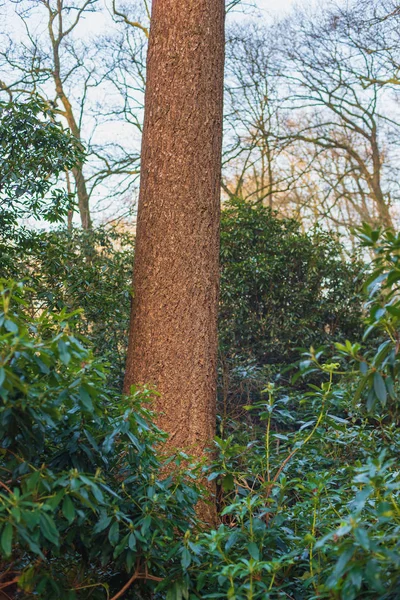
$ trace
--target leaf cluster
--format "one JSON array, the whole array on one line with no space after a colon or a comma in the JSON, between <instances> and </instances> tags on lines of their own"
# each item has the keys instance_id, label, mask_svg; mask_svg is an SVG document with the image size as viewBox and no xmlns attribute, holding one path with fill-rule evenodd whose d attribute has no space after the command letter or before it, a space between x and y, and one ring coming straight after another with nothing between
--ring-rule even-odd
<instances>
[{"instance_id":1,"label":"leaf cluster","mask_svg":"<svg viewBox=\"0 0 400 600\"><path fill-rule=\"evenodd\" d=\"M42 312L34 318L30 315L21 285L2 280L0 291L0 472L0 586L16 597L40 597L48 599L104 598L123 587L135 569L143 582L168 582L180 568L180 539L194 522L194 507L198 496L195 487L187 484L197 473L159 478L163 468L155 449L166 437L150 423L151 414L146 406L153 395L148 389L132 390L132 395L122 397L106 387L106 374L103 366L70 330L76 314Z\"/></svg>"},{"instance_id":2,"label":"leaf cluster","mask_svg":"<svg viewBox=\"0 0 400 600\"><path fill-rule=\"evenodd\" d=\"M35 95L25 102L0 102L0 227L1 237L21 239L26 230L17 227L19 220L26 218L41 219L53 223L63 220L71 207L73 200L62 187L56 187L58 179L65 171L73 168L84 160L84 151L70 133L65 130L53 118L51 107Z\"/></svg>"}]
</instances>

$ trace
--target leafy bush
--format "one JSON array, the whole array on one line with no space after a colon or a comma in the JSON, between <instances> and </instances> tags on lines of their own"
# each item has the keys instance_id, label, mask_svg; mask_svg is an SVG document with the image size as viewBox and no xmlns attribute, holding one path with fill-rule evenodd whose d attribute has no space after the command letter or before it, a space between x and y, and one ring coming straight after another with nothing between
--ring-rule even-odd
<instances>
[{"instance_id":1,"label":"leafy bush","mask_svg":"<svg viewBox=\"0 0 400 600\"><path fill-rule=\"evenodd\" d=\"M400 473L398 466L400 435L397 419L398 409L398 331L397 310L399 274L397 260L400 237L391 232L381 233L365 227L362 233L364 244L375 251L372 273L366 285L369 313L366 319L366 335L373 329L379 330L378 343L365 348L359 343L336 343L337 356L323 360L323 354L312 350L301 364L302 372L305 377L318 370L324 381L318 386L310 384L308 393L295 392L291 399L272 383L264 389L265 401L246 407L258 415L257 422L245 431L238 426L233 436L216 440L218 452L209 476L218 480L221 487L219 502L223 522L217 530L205 533L199 539L188 560L189 587L204 598L228 598L236 600L274 598L358 600L366 599L397 600L400 580ZM376 373L380 374L383 384L376 385Z\"/></svg>"},{"instance_id":2,"label":"leafy bush","mask_svg":"<svg viewBox=\"0 0 400 600\"><path fill-rule=\"evenodd\" d=\"M365 289L368 295L368 317L366 321L367 326L363 339L364 343L373 333L380 346L374 345L369 349L360 344L340 346L337 348L351 360L353 368L358 368L361 376L353 401L358 402L361 397L365 398L368 411L378 411L378 405L383 413L387 413L391 420L399 424L400 414L400 406L398 398L399 388L400 362L398 358L400 347L400 267L399 263L400 235L390 231L373 230L367 223L358 233L363 244L374 256L370 275L365 284Z\"/></svg>"},{"instance_id":3,"label":"leafy bush","mask_svg":"<svg viewBox=\"0 0 400 600\"><path fill-rule=\"evenodd\" d=\"M257 399L266 379L272 380L300 356L299 348L317 347L325 345L333 349L334 341L361 335L362 298L360 293L362 284L362 263L354 258L344 261L344 247L330 234L319 230L306 234L301 232L299 224L294 219L281 219L269 208L240 201L233 201L226 206L222 213L221 230L221 294L219 323L220 341L220 395L223 413L243 417L241 406Z\"/></svg>"},{"instance_id":4,"label":"leafy bush","mask_svg":"<svg viewBox=\"0 0 400 600\"><path fill-rule=\"evenodd\" d=\"M250 435L243 432L225 440L217 440L218 457L211 469L211 478L218 477L223 491L220 500L222 523L217 530L203 534L197 542L197 553L192 552L189 572L193 589L199 590L202 598L264 599L291 598L310 600L316 598L330 598L349 600L366 598L395 600L400 576L399 527L400 474L396 460L400 439L399 431L392 427L377 429L373 421L354 419L345 420L335 415L334 409L343 394L343 390L328 382L310 392L294 412L287 412L287 399L280 397L279 391L270 387L264 404L253 408L265 424L263 433L256 425ZM282 419L286 420L288 427L283 430ZM298 428L293 432L293 422Z\"/></svg>"},{"instance_id":5,"label":"leafy bush","mask_svg":"<svg viewBox=\"0 0 400 600\"><path fill-rule=\"evenodd\" d=\"M128 397L122 397L105 386L106 372L70 329L76 315L61 311L58 315L44 311L36 317L30 316L21 285L3 281L0 288L1 309L0 316L0 467L1 471L0 498L0 588L17 597L39 597L48 599L103 598L122 587L131 577L155 584L162 579L165 587L180 576L181 538L194 522L194 508L198 493L177 475L159 480L161 464L154 447L163 441L164 435L150 423L151 413L145 407L152 395L149 390L135 391ZM196 477L196 471L184 478Z\"/></svg>"},{"instance_id":6,"label":"leafy bush","mask_svg":"<svg viewBox=\"0 0 400 600\"><path fill-rule=\"evenodd\" d=\"M73 199L61 188L54 187L58 179L65 169L71 169L84 159L83 151L74 138L58 123L53 120L50 107L37 97L33 97L25 103L0 102L0 256L4 262L3 252L7 257L7 246L13 238L18 243L22 243L27 232L25 228L18 226L18 219L25 218L43 219L52 223L62 221L67 214Z\"/></svg>"},{"instance_id":7,"label":"leafy bush","mask_svg":"<svg viewBox=\"0 0 400 600\"><path fill-rule=\"evenodd\" d=\"M295 220L278 218L270 209L260 205L253 206L243 201L230 202L222 213L221 236L222 275L220 327L222 348L231 356L238 355L247 356L258 364L288 364L297 358L296 348L313 346L359 333L362 303L360 292L360 262L343 260L344 250L340 243L330 234L318 230L310 235L300 232L300 226Z\"/></svg>"},{"instance_id":8,"label":"leafy bush","mask_svg":"<svg viewBox=\"0 0 400 600\"><path fill-rule=\"evenodd\" d=\"M18 280L23 278L30 290L25 290L25 296L35 310L46 309L56 313L61 310L72 312L80 308L80 312L71 325L76 333L83 335L89 340L96 356L108 364L107 384L118 391L122 389L124 373L132 279L133 249L134 239L132 235L110 228L100 228L90 231L84 231L79 229L32 232L30 236L29 247L20 245L8 251L10 258L8 267L4 269L6 276Z\"/></svg>"}]
</instances>

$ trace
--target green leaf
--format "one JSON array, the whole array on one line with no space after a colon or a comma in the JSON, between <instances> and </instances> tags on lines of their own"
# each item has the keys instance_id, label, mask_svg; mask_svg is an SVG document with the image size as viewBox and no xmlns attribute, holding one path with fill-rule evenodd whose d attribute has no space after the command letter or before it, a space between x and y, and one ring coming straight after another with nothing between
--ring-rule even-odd
<instances>
[{"instance_id":1,"label":"green leaf","mask_svg":"<svg viewBox=\"0 0 400 600\"><path fill-rule=\"evenodd\" d=\"M75 509L73 504L69 496L65 496L62 506L62 512L64 516L70 524L72 523L75 517Z\"/></svg>"},{"instance_id":2,"label":"green leaf","mask_svg":"<svg viewBox=\"0 0 400 600\"><path fill-rule=\"evenodd\" d=\"M389 352L392 346L392 341L390 340L386 340L388 341L383 342L379 347L373 361L373 365L377 368L380 366L383 360Z\"/></svg>"},{"instance_id":3,"label":"green leaf","mask_svg":"<svg viewBox=\"0 0 400 600\"><path fill-rule=\"evenodd\" d=\"M14 322L9 319L6 319L4 323L4 325L7 330L8 331L12 333L17 333L18 331L18 327Z\"/></svg>"},{"instance_id":4,"label":"green leaf","mask_svg":"<svg viewBox=\"0 0 400 600\"><path fill-rule=\"evenodd\" d=\"M363 509L368 499L372 492L372 488L368 485L366 486L356 494L355 498L350 502L349 506L351 510L357 512L355 513L360 513Z\"/></svg>"},{"instance_id":5,"label":"green leaf","mask_svg":"<svg viewBox=\"0 0 400 600\"><path fill-rule=\"evenodd\" d=\"M112 525L109 531L108 536L109 541L112 546L116 546L118 542L119 538L119 522L115 521Z\"/></svg>"},{"instance_id":6,"label":"green leaf","mask_svg":"<svg viewBox=\"0 0 400 600\"><path fill-rule=\"evenodd\" d=\"M93 412L93 406L91 398L89 394L84 387L81 386L79 389L79 393L80 399L84 408L89 412Z\"/></svg>"},{"instance_id":7,"label":"green leaf","mask_svg":"<svg viewBox=\"0 0 400 600\"><path fill-rule=\"evenodd\" d=\"M351 547L345 550L340 556L338 560L332 573L328 579L326 583L328 589L332 589L338 584L339 580L342 576L349 562L352 558L355 552L355 548Z\"/></svg>"},{"instance_id":8,"label":"green leaf","mask_svg":"<svg viewBox=\"0 0 400 600\"><path fill-rule=\"evenodd\" d=\"M369 374L361 379L357 388L354 394L353 401L353 405L355 405L358 401L368 381L369 377Z\"/></svg>"},{"instance_id":9,"label":"green leaf","mask_svg":"<svg viewBox=\"0 0 400 600\"><path fill-rule=\"evenodd\" d=\"M136 546L136 536L132 532L129 536L128 541L128 545L131 550L135 550Z\"/></svg>"},{"instance_id":10,"label":"green leaf","mask_svg":"<svg viewBox=\"0 0 400 600\"><path fill-rule=\"evenodd\" d=\"M63 489L60 490L60 491L55 494L55 495L48 499L45 506L50 508L53 513L55 510L58 506L63 498L65 493Z\"/></svg>"},{"instance_id":11,"label":"green leaf","mask_svg":"<svg viewBox=\"0 0 400 600\"><path fill-rule=\"evenodd\" d=\"M225 545L225 551L228 552L238 540L239 539L239 535L238 532L233 532L229 537Z\"/></svg>"},{"instance_id":12,"label":"green leaf","mask_svg":"<svg viewBox=\"0 0 400 600\"><path fill-rule=\"evenodd\" d=\"M259 553L259 549L257 545L254 542L250 542L247 547L248 550L250 555L254 560L259 561L260 557Z\"/></svg>"},{"instance_id":13,"label":"green leaf","mask_svg":"<svg viewBox=\"0 0 400 600\"><path fill-rule=\"evenodd\" d=\"M234 479L232 474L228 473L223 479L222 483L222 487L225 492L228 492L234 489Z\"/></svg>"},{"instance_id":14,"label":"green leaf","mask_svg":"<svg viewBox=\"0 0 400 600\"><path fill-rule=\"evenodd\" d=\"M187 548L185 546L182 551L182 556L181 560L182 568L185 570L190 566L191 562L191 554Z\"/></svg>"},{"instance_id":15,"label":"green leaf","mask_svg":"<svg viewBox=\"0 0 400 600\"><path fill-rule=\"evenodd\" d=\"M112 519L112 518L105 513L103 514L102 514L98 522L95 526L93 532L96 534L100 533L108 527Z\"/></svg>"},{"instance_id":16,"label":"green leaf","mask_svg":"<svg viewBox=\"0 0 400 600\"><path fill-rule=\"evenodd\" d=\"M374 375L374 390L377 397L381 403L383 407L386 405L387 399L387 392L384 380L379 372L375 372Z\"/></svg>"},{"instance_id":17,"label":"green leaf","mask_svg":"<svg viewBox=\"0 0 400 600\"><path fill-rule=\"evenodd\" d=\"M354 532L355 538L356 540L360 545L363 549L368 550L370 549L370 542L367 531L365 529L361 528L356 528Z\"/></svg>"},{"instance_id":18,"label":"green leaf","mask_svg":"<svg viewBox=\"0 0 400 600\"><path fill-rule=\"evenodd\" d=\"M136 557L135 553L129 550L128 551L126 554L126 564L127 572L130 573L132 569L132 567Z\"/></svg>"},{"instance_id":19,"label":"green leaf","mask_svg":"<svg viewBox=\"0 0 400 600\"><path fill-rule=\"evenodd\" d=\"M71 358L71 356L68 350L68 346L64 340L60 340L58 343L58 348L60 356L60 360L64 363L62 364L68 365L69 362Z\"/></svg>"},{"instance_id":20,"label":"green leaf","mask_svg":"<svg viewBox=\"0 0 400 600\"><path fill-rule=\"evenodd\" d=\"M175 582L171 588L167 591L166 600L183 600L183 586L181 582Z\"/></svg>"},{"instance_id":21,"label":"green leaf","mask_svg":"<svg viewBox=\"0 0 400 600\"><path fill-rule=\"evenodd\" d=\"M53 519L51 516L45 513L41 513L40 518L40 528L43 535L46 539L55 545L59 545L59 536L57 528Z\"/></svg>"},{"instance_id":22,"label":"green leaf","mask_svg":"<svg viewBox=\"0 0 400 600\"><path fill-rule=\"evenodd\" d=\"M31 585L34 580L35 576L35 568L32 566L30 566L21 573L23 574L19 577L18 582L18 587L29 592L30 590Z\"/></svg>"},{"instance_id":23,"label":"green leaf","mask_svg":"<svg viewBox=\"0 0 400 600\"><path fill-rule=\"evenodd\" d=\"M0 542L1 542L1 547L4 555L7 557L11 556L12 548L13 528L11 523L8 521L3 529Z\"/></svg>"},{"instance_id":24,"label":"green leaf","mask_svg":"<svg viewBox=\"0 0 400 600\"><path fill-rule=\"evenodd\" d=\"M124 536L115 548L113 554L113 558L116 559L126 548L128 540L128 535L127 535L125 536Z\"/></svg>"},{"instance_id":25,"label":"green leaf","mask_svg":"<svg viewBox=\"0 0 400 600\"><path fill-rule=\"evenodd\" d=\"M360 372L364 375L366 375L368 371L368 365L365 361L361 361L360 364Z\"/></svg>"},{"instance_id":26,"label":"green leaf","mask_svg":"<svg viewBox=\"0 0 400 600\"><path fill-rule=\"evenodd\" d=\"M398 269L393 269L389 274L387 280L387 285L388 287L392 287L394 283L395 283L400 280L400 270Z\"/></svg>"}]
</instances>

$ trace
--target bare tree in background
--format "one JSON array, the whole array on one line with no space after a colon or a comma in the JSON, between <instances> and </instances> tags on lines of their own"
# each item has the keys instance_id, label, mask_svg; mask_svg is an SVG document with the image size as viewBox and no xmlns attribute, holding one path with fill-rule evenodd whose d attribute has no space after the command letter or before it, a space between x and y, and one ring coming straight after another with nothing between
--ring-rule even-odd
<instances>
[{"instance_id":1,"label":"bare tree in background","mask_svg":"<svg viewBox=\"0 0 400 600\"><path fill-rule=\"evenodd\" d=\"M362 0L348 5L302 13L270 26L256 24L233 27L228 34L225 126L222 185L226 197L236 196L268 205L286 215L292 215L308 223L322 220L334 228L356 224L363 220L391 225L396 214L399 186L400 145L399 126L400 11L396 0ZM96 199L102 197L102 210L107 199L113 217L132 209L132 195L136 193L140 169L140 144L143 120L147 42L150 23L150 2L144 0L70 0L14 0L25 32L2 37L0 86L10 95L39 93L88 149L88 161L70 173L71 188L75 187L83 226L90 227ZM251 2L226 1L225 10L245 10ZM92 19L101 19L108 24L102 30L96 23L90 34Z\"/></svg>"},{"instance_id":2,"label":"bare tree in background","mask_svg":"<svg viewBox=\"0 0 400 600\"><path fill-rule=\"evenodd\" d=\"M343 35L347 37L349 47L353 48L355 52L365 54L372 54L379 65L379 72L373 74L366 72L362 75L365 85L378 84L384 86L400 86L400 5L398 0L362 0L349 5L340 6L337 10L338 14L337 26L341 29Z\"/></svg>"},{"instance_id":3,"label":"bare tree in background","mask_svg":"<svg viewBox=\"0 0 400 600\"><path fill-rule=\"evenodd\" d=\"M399 163L400 133L396 101L396 86L390 79L396 76L395 65L399 59L398 28L394 27L394 20L399 21L399 12L390 8L388 0L384 11L380 5L378 20L376 3L372 0L365 0L369 8L361 14L356 5L349 9L317 10L308 14L299 12L281 22L264 28L244 26L232 31L228 43L227 80L227 104L224 164L224 190L228 196L235 195L270 205L287 215L292 215L307 222L324 221L334 228L357 224L362 221L393 226L393 206L399 195ZM383 44L386 29L392 37L391 59L384 56L390 47ZM375 31L376 45L371 46Z\"/></svg>"},{"instance_id":4,"label":"bare tree in background","mask_svg":"<svg viewBox=\"0 0 400 600\"><path fill-rule=\"evenodd\" d=\"M293 116L287 130L286 139L294 139L305 146L312 146L319 156L335 154L336 159L341 158L342 196L364 220L391 227L393 223L391 209L397 189L392 187L389 172L390 159L400 142L400 130L390 106L390 99L381 85L373 82L381 79L382 65L375 55L354 46L352 42L352 31L340 25L341 13L336 11L326 11L319 14L319 18L304 13L281 23L279 32L284 58L281 64L282 75L286 82ZM366 75L370 78L369 86L365 85ZM306 123L302 123L301 114L306 115ZM358 25L354 22L353 29L357 30ZM362 207L366 200L366 210ZM337 185L331 187L337 191Z\"/></svg>"},{"instance_id":5,"label":"bare tree in background","mask_svg":"<svg viewBox=\"0 0 400 600\"><path fill-rule=\"evenodd\" d=\"M83 34L83 27L99 14L100 5L98 0L73 0L67 3L63 0L17 0L14 5L25 31L20 40L3 33L3 49L0 54L2 76L0 87L13 98L35 93L47 101L55 116L64 120L76 139L83 143L87 149L88 157L87 166L79 165L72 172L78 203L82 227L88 230L92 224L89 202L102 186L107 185L107 196L113 196L113 185L120 196L129 189L139 174L139 142L135 148L129 149L124 141L117 141L126 119L109 109L116 103L121 104L121 99L115 100L116 96L122 92L114 86L110 94L110 72L116 66L110 61L105 61L97 43L87 34ZM112 131L112 135L103 135L107 130ZM102 13L104 18L111 17L106 13Z\"/></svg>"},{"instance_id":6,"label":"bare tree in background","mask_svg":"<svg viewBox=\"0 0 400 600\"><path fill-rule=\"evenodd\" d=\"M236 26L229 31L227 45L225 131L223 162L223 190L228 197L238 197L248 201L267 205L283 214L299 217L303 212L300 204L301 190L305 184L312 159L306 160L304 155L300 156L297 147L290 138L285 139L286 125L290 115L290 109L282 107L282 85L279 70L278 50L272 29L258 25Z\"/></svg>"},{"instance_id":7,"label":"bare tree in background","mask_svg":"<svg viewBox=\"0 0 400 600\"><path fill-rule=\"evenodd\" d=\"M230 197L239 197L258 202L265 202L272 206L281 184L281 173L276 171L276 163L283 147L276 144L276 133L279 128L279 100L273 76L274 52L270 45L266 30L256 26L243 28L236 26L229 31L227 43L225 121L224 127L225 131L223 161L223 190Z\"/></svg>"},{"instance_id":8,"label":"bare tree in background","mask_svg":"<svg viewBox=\"0 0 400 600\"><path fill-rule=\"evenodd\" d=\"M112 33L100 36L96 41L98 57L102 64L105 72L104 85L107 89L107 100L98 109L104 122L110 123L123 123L129 126L131 141L138 152L135 156L125 150L125 157L118 159L118 167L125 173L125 177L120 177L118 181L118 196L124 196L131 189L132 183L137 181L140 171L140 157L139 152L141 140L144 114L144 99L146 80L146 60L150 19L149 4L146 0L126 3L112 1L113 17L117 25L117 30ZM103 177L101 171L98 177ZM124 147L119 149L123 153ZM132 172L132 164L135 170Z\"/></svg>"}]
</instances>

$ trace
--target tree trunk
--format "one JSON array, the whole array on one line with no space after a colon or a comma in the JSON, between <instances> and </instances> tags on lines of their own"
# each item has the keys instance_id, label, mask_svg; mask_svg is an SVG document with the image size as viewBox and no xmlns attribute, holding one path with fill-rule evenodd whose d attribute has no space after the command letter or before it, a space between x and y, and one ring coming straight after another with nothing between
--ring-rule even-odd
<instances>
[{"instance_id":1,"label":"tree trunk","mask_svg":"<svg viewBox=\"0 0 400 600\"><path fill-rule=\"evenodd\" d=\"M199 457L210 444L215 432L218 285L219 281L219 231L224 49L224 0L153 0L148 56L140 188L134 272L134 291L125 382L126 392L132 384L154 383L161 395L156 401L157 424L169 433L168 450L182 449ZM210 519L210 515L203 505L201 517Z\"/></svg>"},{"instance_id":2,"label":"tree trunk","mask_svg":"<svg viewBox=\"0 0 400 600\"><path fill-rule=\"evenodd\" d=\"M376 125L374 124L371 131L371 140L372 160L373 168L370 186L371 191L376 203L379 220L379 224L386 228L393 229L393 221L390 213L390 209L385 199L381 184L382 156L379 148L377 130Z\"/></svg>"},{"instance_id":3,"label":"tree trunk","mask_svg":"<svg viewBox=\"0 0 400 600\"><path fill-rule=\"evenodd\" d=\"M78 165L72 169L72 172L75 180L77 197L78 197L78 205L81 221L82 227L84 230L88 230L92 228L92 223L90 214L89 203L89 197L86 186L86 182L83 173L82 166Z\"/></svg>"},{"instance_id":4,"label":"tree trunk","mask_svg":"<svg viewBox=\"0 0 400 600\"><path fill-rule=\"evenodd\" d=\"M65 93L61 76L59 49L60 39L56 40L51 29L50 36L53 47L54 68L53 77L58 98L61 100L64 108L64 116L72 134L79 143L81 142L81 131L75 118L71 104ZM86 181L83 172L82 164L78 164L72 170L75 182L82 228L88 230L92 228L92 224L89 206L89 195L87 191Z\"/></svg>"}]
</instances>

